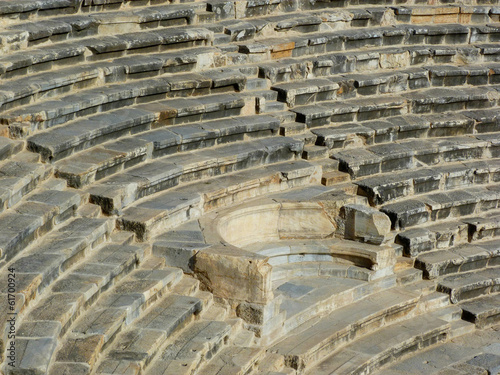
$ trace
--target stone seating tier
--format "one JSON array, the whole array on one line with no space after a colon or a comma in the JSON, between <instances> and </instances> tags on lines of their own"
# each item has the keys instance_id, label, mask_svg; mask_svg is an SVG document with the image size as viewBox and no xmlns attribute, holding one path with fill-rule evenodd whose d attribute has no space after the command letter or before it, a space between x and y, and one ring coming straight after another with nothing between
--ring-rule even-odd
<instances>
[{"instance_id":1,"label":"stone seating tier","mask_svg":"<svg viewBox=\"0 0 500 375\"><path fill-rule=\"evenodd\" d=\"M499 152L500 14L497 0L468 0L459 4L444 0L299 0L219 0L166 2L162 0L0 0L0 267L16 269L16 368L8 367L8 305L0 322L1 373L16 374L287 375L385 373L393 375L409 364L430 374L490 372L497 358L491 353L498 317ZM470 337L467 356L443 356L438 365L422 363L423 353L435 354L461 336ZM8 278L0 282L7 301Z\"/></svg>"}]
</instances>

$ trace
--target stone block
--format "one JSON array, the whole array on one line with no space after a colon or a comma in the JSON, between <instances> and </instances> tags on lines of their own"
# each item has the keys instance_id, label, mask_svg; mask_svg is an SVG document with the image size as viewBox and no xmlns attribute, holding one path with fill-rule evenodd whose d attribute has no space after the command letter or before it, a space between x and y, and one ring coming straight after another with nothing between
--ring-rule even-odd
<instances>
[{"instance_id":1,"label":"stone block","mask_svg":"<svg viewBox=\"0 0 500 375\"><path fill-rule=\"evenodd\" d=\"M373 208L365 206L352 204L344 206L345 220L345 231L344 235L346 239L356 240L379 245L386 242L390 239L391 221L387 215Z\"/></svg>"}]
</instances>

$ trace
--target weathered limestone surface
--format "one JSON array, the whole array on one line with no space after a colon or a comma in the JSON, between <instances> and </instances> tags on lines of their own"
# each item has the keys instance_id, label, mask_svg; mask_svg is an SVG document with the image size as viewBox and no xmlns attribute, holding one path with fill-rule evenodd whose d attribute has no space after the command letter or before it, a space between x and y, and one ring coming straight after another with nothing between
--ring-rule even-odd
<instances>
[{"instance_id":1,"label":"weathered limestone surface","mask_svg":"<svg viewBox=\"0 0 500 375\"><path fill-rule=\"evenodd\" d=\"M383 0L197 0L189 2L158 0L0 0L0 274L0 372L5 374L194 375L282 375L383 373L387 375L416 374L485 374L498 372L500 189L500 10L498 0ZM15 367L8 363L15 350ZM8 320L16 312L16 325Z\"/></svg>"}]
</instances>

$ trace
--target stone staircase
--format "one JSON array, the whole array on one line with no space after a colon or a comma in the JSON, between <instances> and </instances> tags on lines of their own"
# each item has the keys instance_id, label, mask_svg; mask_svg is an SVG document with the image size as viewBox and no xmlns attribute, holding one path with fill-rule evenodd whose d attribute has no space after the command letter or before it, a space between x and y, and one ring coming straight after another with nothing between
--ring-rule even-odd
<instances>
[{"instance_id":1,"label":"stone staircase","mask_svg":"<svg viewBox=\"0 0 500 375\"><path fill-rule=\"evenodd\" d=\"M498 347L500 223L500 3L496 0L431 1L321 0L190 0L6 0L0 2L0 265L5 277L0 280L1 374L175 375L408 374L497 373L500 366Z\"/></svg>"}]
</instances>

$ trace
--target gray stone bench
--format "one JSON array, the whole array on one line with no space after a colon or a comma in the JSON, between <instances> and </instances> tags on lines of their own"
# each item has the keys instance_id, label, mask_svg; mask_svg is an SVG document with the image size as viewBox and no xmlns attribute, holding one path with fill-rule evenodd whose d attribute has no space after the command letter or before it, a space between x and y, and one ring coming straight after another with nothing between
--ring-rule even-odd
<instances>
[{"instance_id":1,"label":"gray stone bench","mask_svg":"<svg viewBox=\"0 0 500 375\"><path fill-rule=\"evenodd\" d=\"M1 109L6 110L16 107L59 95L72 90L101 85L97 78L102 76L104 83L110 84L131 79L143 78L164 73L175 73L193 70L204 59L209 59L219 50L209 47L201 47L177 51L168 52L132 57L123 57L108 61L89 63L67 68L63 68L56 71L44 72L37 74L33 73L28 76L23 75L15 80L0 86Z\"/></svg>"},{"instance_id":2,"label":"gray stone bench","mask_svg":"<svg viewBox=\"0 0 500 375\"><path fill-rule=\"evenodd\" d=\"M381 144L367 147L363 149L341 150L332 154L333 158L340 161L339 170L350 173L352 177L359 177L416 167L419 161L432 166L441 163L457 162L472 159L479 159L485 156L492 144L472 137L451 137L436 140L431 139L425 140L401 140L391 145L387 144Z\"/></svg>"},{"instance_id":3,"label":"gray stone bench","mask_svg":"<svg viewBox=\"0 0 500 375\"><path fill-rule=\"evenodd\" d=\"M161 269L154 269L153 266L162 267L161 260L153 265L149 259L145 259L145 264L125 275L106 293L99 295L97 301L86 311L82 311L81 316L68 330L59 347L54 354L55 362L52 366L62 365L69 362L89 365L93 367L95 359L99 358L102 346L110 343L112 339L116 337L119 332L124 330L140 317L147 308L154 303L163 295L172 289L182 278L182 274L180 270L166 267ZM72 291L72 286L60 289ZM125 247L126 252L130 252L130 247ZM84 350L83 354L77 349ZM95 344L89 347L89 343ZM65 291L61 293L71 293Z\"/></svg>"},{"instance_id":4,"label":"gray stone bench","mask_svg":"<svg viewBox=\"0 0 500 375\"><path fill-rule=\"evenodd\" d=\"M119 57L125 54L141 52L149 48L148 52L167 50L206 45L211 45L213 36L212 32L202 28L179 27L174 29L165 29L152 32L146 31L119 35L121 37L113 36L96 37L64 42L37 49L29 49L28 51L16 52L0 58L0 74L7 77L19 74L25 74L35 69L37 71L46 70L58 65L73 64L77 62L108 59ZM91 52L89 56L85 56L86 50Z\"/></svg>"},{"instance_id":5,"label":"gray stone bench","mask_svg":"<svg viewBox=\"0 0 500 375\"><path fill-rule=\"evenodd\" d=\"M500 277L498 274L498 268L489 268L481 270L447 276L438 280L437 286L437 290L450 295L450 299L452 303L456 303L489 294L497 292L500 281Z\"/></svg>"},{"instance_id":6,"label":"gray stone bench","mask_svg":"<svg viewBox=\"0 0 500 375\"><path fill-rule=\"evenodd\" d=\"M410 199L403 200L396 203L390 203L382 206L381 211L385 213L391 218L393 229L400 229L417 225L427 222L438 222L442 220L481 213L497 207L499 197L494 185L479 188L455 190L439 193L429 194Z\"/></svg>"},{"instance_id":7,"label":"gray stone bench","mask_svg":"<svg viewBox=\"0 0 500 375\"><path fill-rule=\"evenodd\" d=\"M425 278L433 279L445 275L457 273L461 273L495 266L499 264L500 258L499 250L491 247L494 243L490 241L485 243L469 244L460 245L444 250L438 250L417 255L415 261L415 267L424 271Z\"/></svg>"},{"instance_id":8,"label":"gray stone bench","mask_svg":"<svg viewBox=\"0 0 500 375\"><path fill-rule=\"evenodd\" d=\"M430 24L449 23L481 23L494 22L496 16L491 12L495 9L491 6L473 6L457 4L457 5L452 4L447 6L419 6L413 5L397 6L393 7L396 20L401 23L426 23Z\"/></svg>"},{"instance_id":9,"label":"gray stone bench","mask_svg":"<svg viewBox=\"0 0 500 375\"><path fill-rule=\"evenodd\" d=\"M39 16L50 16L76 13L80 4L80 0L45 0L41 1L31 0L22 0L14 3L10 1L2 1L0 4L0 16L2 20L13 20L17 21Z\"/></svg>"},{"instance_id":10,"label":"gray stone bench","mask_svg":"<svg viewBox=\"0 0 500 375\"><path fill-rule=\"evenodd\" d=\"M55 127L45 132L36 134L28 139L27 146L28 150L39 153L44 161L55 161L68 156L75 152L86 149L113 139L167 125L177 125L189 122L197 122L201 120L210 120L238 115L245 104L245 100L234 95L227 94L193 98L182 98L158 101L153 104L141 104L131 108L125 108L100 114L77 120L62 127ZM148 138L144 139L154 141Z\"/></svg>"},{"instance_id":11,"label":"gray stone bench","mask_svg":"<svg viewBox=\"0 0 500 375\"><path fill-rule=\"evenodd\" d=\"M447 164L432 168L413 169L409 171L388 175L370 177L354 182L360 188L363 195L367 196L371 204L376 205L383 204L399 198L426 193L438 190L448 190L467 187L478 184L487 184L496 181L498 173L500 172L500 162L497 158L487 161L481 161L461 162L453 164Z\"/></svg>"},{"instance_id":12,"label":"gray stone bench","mask_svg":"<svg viewBox=\"0 0 500 375\"><path fill-rule=\"evenodd\" d=\"M180 295L175 293L176 287L182 284L182 279L174 288L172 292L157 302L154 307L135 322L125 332L120 332L112 344L108 354L101 362L96 372L98 374L118 373L121 367L140 365L144 370L150 366L150 358L155 356L160 351L160 347L175 334L185 331L186 327L194 321L199 314L206 310L209 304L196 295Z\"/></svg>"},{"instance_id":13,"label":"gray stone bench","mask_svg":"<svg viewBox=\"0 0 500 375\"><path fill-rule=\"evenodd\" d=\"M272 346L272 350L284 356L286 365L299 370L307 369L314 363L329 355L334 348L364 336L364 331L357 332L357 328L366 324L381 325L384 318L390 319L391 313L397 311L402 314L410 314L415 307L420 296L416 293L409 293L398 288L394 288L383 292L375 293L362 300L347 306L341 307L323 318L315 325L309 329L297 332L292 331L276 344Z\"/></svg>"},{"instance_id":14,"label":"gray stone bench","mask_svg":"<svg viewBox=\"0 0 500 375\"><path fill-rule=\"evenodd\" d=\"M314 372L319 375L328 374L334 371L344 374L353 374L363 371L373 372L384 364L395 361L403 355L423 349L446 340L450 332L450 323L441 319L429 316L417 316L412 319L384 327L345 346L339 351L335 352L315 365Z\"/></svg>"},{"instance_id":15,"label":"gray stone bench","mask_svg":"<svg viewBox=\"0 0 500 375\"><path fill-rule=\"evenodd\" d=\"M2 116L5 123L10 124L20 123L27 124L33 129L43 129L58 125L63 124L76 118L123 107L172 97L182 97L202 95L224 91L233 92L244 88L246 77L237 71L232 76L225 72L226 77L220 80L215 73L213 79L208 78L209 73L199 74L191 74L164 76L153 79L138 80L94 88L60 97L56 100L42 102L12 110ZM199 100L212 100L210 97Z\"/></svg>"},{"instance_id":16,"label":"gray stone bench","mask_svg":"<svg viewBox=\"0 0 500 375\"><path fill-rule=\"evenodd\" d=\"M113 228L110 220L96 219L92 220L77 218L43 238L35 250L25 254L10 263L9 267L15 268L18 282L16 292L16 312L20 312L33 305L33 300L45 290L50 287L62 272L74 265L75 261L80 259L81 255L106 239L110 234ZM48 330L52 326L56 330L55 335L61 330L60 324L49 324ZM0 323L5 328L7 313ZM18 328L28 328L26 325L18 325ZM21 333L23 329L21 329L19 337L26 337ZM48 334L47 329L42 335Z\"/></svg>"},{"instance_id":17,"label":"gray stone bench","mask_svg":"<svg viewBox=\"0 0 500 375\"><path fill-rule=\"evenodd\" d=\"M187 154L180 154L155 160L150 163L130 169L110 177L102 182L89 188L92 201L99 204L105 212L114 212L138 199L172 187L178 185L222 174L239 171L261 165L287 161L295 159L302 151L303 143L286 137L273 137L242 143L226 145L214 150L210 149L191 152ZM92 171L91 176L95 176L96 171Z\"/></svg>"},{"instance_id":18,"label":"gray stone bench","mask_svg":"<svg viewBox=\"0 0 500 375\"><path fill-rule=\"evenodd\" d=\"M31 192L41 183L48 178L52 171L52 167L41 165L37 163L24 162L20 161L9 161L0 165L0 212L13 206L22 200L23 197Z\"/></svg>"},{"instance_id":19,"label":"gray stone bench","mask_svg":"<svg viewBox=\"0 0 500 375\"><path fill-rule=\"evenodd\" d=\"M236 120L229 119L212 122L174 126L164 129L148 132L132 137L123 138L117 141L105 143L101 146L94 147L63 160L55 163L55 172L57 176L67 179L70 187L81 187L124 169L129 168L148 159L161 157L179 152L208 148L218 144L242 141L249 138L267 137L277 133L279 121L268 116L243 117ZM82 158L86 161L81 163Z\"/></svg>"},{"instance_id":20,"label":"gray stone bench","mask_svg":"<svg viewBox=\"0 0 500 375\"><path fill-rule=\"evenodd\" d=\"M76 210L80 205L86 201L87 197L76 192L52 190L40 190L42 191L30 195L28 199L16 206L14 210L7 210L0 215L0 221L2 225L0 232L1 243L0 247L2 260L8 261L21 252L28 246L48 232L56 225L74 216Z\"/></svg>"},{"instance_id":21,"label":"gray stone bench","mask_svg":"<svg viewBox=\"0 0 500 375\"><path fill-rule=\"evenodd\" d=\"M174 269L152 270L142 266L137 270L133 270L136 263L143 260L145 256L145 247L119 244L107 244L99 249L102 253L92 257L78 269L68 274L52 286L53 294L43 299L23 320L23 325L33 325L42 315L44 320L50 322L59 329L53 331L50 340L57 342L62 341L56 349L44 356L44 362L46 366L53 360L62 362L85 363L87 358L95 356L95 352L100 350L99 340L103 345L114 336L113 330L120 329L133 321L139 312L182 277L182 273ZM75 355L74 350L83 346L92 350ZM104 293L109 288L110 284L114 284L111 289ZM102 311L108 305L108 311ZM114 282L122 277L119 283ZM29 368L26 362L24 369ZM109 320L111 315L115 320ZM26 338L31 338L29 332Z\"/></svg>"},{"instance_id":22,"label":"gray stone bench","mask_svg":"<svg viewBox=\"0 0 500 375\"><path fill-rule=\"evenodd\" d=\"M500 305L500 296L498 294L481 297L472 301L464 302L460 303L460 307L463 311L463 319L475 323L476 327L482 329L492 326L498 323L500 313L499 309Z\"/></svg>"},{"instance_id":23,"label":"gray stone bench","mask_svg":"<svg viewBox=\"0 0 500 375\"><path fill-rule=\"evenodd\" d=\"M228 340L231 332L231 327L227 322L211 321L202 321L195 322L186 329L183 334L171 342L158 356L152 363L146 373L151 375L167 371L171 371L178 374L183 374L186 366L190 370L195 370L203 364L205 358L210 358L223 348L224 342Z\"/></svg>"}]
</instances>

